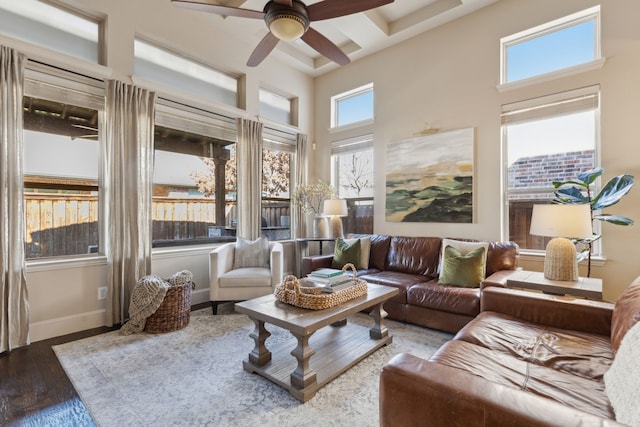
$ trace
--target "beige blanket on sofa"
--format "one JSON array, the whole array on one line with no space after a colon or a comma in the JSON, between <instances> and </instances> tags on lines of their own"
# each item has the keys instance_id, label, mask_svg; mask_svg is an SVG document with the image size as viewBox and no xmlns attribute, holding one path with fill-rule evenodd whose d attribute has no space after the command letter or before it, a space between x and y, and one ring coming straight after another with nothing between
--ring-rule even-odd
<instances>
[{"instance_id":1,"label":"beige blanket on sofa","mask_svg":"<svg viewBox=\"0 0 640 427\"><path fill-rule=\"evenodd\" d=\"M640 321L626 333L616 354L611 367L604 376L606 393L615 412L616 416L616 421L635 427L640 427Z\"/></svg>"}]
</instances>

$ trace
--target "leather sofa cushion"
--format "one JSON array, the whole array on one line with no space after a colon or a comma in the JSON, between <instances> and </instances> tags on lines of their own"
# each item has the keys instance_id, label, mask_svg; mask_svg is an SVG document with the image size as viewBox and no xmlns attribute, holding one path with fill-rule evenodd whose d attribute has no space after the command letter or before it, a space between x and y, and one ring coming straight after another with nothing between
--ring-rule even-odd
<instances>
[{"instance_id":1,"label":"leather sofa cushion","mask_svg":"<svg viewBox=\"0 0 640 427\"><path fill-rule=\"evenodd\" d=\"M479 314L474 320L459 331L455 338L464 341L495 351L507 354L528 362L582 377L588 379L601 381L604 375L611 365L613 356L609 339L605 336L554 328L523 321L505 314L485 311Z\"/></svg>"},{"instance_id":2,"label":"leather sofa cushion","mask_svg":"<svg viewBox=\"0 0 640 427\"><path fill-rule=\"evenodd\" d=\"M356 234L351 233L348 237L350 238L371 237L371 244L369 262L369 269L385 270L387 255L391 240L391 236L382 235Z\"/></svg>"},{"instance_id":3,"label":"leather sofa cushion","mask_svg":"<svg viewBox=\"0 0 640 427\"><path fill-rule=\"evenodd\" d=\"M480 290L477 288L469 288L439 285L435 279L430 281L416 284L410 287L407 292L407 303L411 305L423 307L447 312L461 314L471 316L476 316L480 311Z\"/></svg>"},{"instance_id":4,"label":"leather sofa cushion","mask_svg":"<svg viewBox=\"0 0 640 427\"><path fill-rule=\"evenodd\" d=\"M431 361L465 371L489 381L551 399L571 407L602 417L611 419L615 418L604 389L604 383L600 381L587 379L515 358L510 355L496 351L461 340L452 340L445 344L431 357Z\"/></svg>"},{"instance_id":5,"label":"leather sofa cushion","mask_svg":"<svg viewBox=\"0 0 640 427\"><path fill-rule=\"evenodd\" d=\"M419 274L431 277L436 277L438 268L440 248L442 239L438 237L403 237L393 236L391 240L389 251L387 257L387 270L411 274Z\"/></svg>"},{"instance_id":6,"label":"leather sofa cushion","mask_svg":"<svg viewBox=\"0 0 640 427\"><path fill-rule=\"evenodd\" d=\"M640 276L630 284L622 295L615 304L612 316L611 327L611 344L614 354L618 349L623 338L627 331L633 327L640 319Z\"/></svg>"},{"instance_id":7,"label":"leather sofa cushion","mask_svg":"<svg viewBox=\"0 0 640 427\"><path fill-rule=\"evenodd\" d=\"M487 277L496 272L502 270L512 270L517 268L517 266L519 255L519 246L514 242L495 242L491 241L489 247L487 254L486 273Z\"/></svg>"},{"instance_id":8,"label":"leather sofa cushion","mask_svg":"<svg viewBox=\"0 0 640 427\"><path fill-rule=\"evenodd\" d=\"M390 301L406 304L407 302L407 290L414 284L428 280L428 278L422 275L416 274L410 274L388 271L381 271L381 272L369 275L357 276L363 279L370 283L394 287L399 289L399 294L392 298Z\"/></svg>"}]
</instances>

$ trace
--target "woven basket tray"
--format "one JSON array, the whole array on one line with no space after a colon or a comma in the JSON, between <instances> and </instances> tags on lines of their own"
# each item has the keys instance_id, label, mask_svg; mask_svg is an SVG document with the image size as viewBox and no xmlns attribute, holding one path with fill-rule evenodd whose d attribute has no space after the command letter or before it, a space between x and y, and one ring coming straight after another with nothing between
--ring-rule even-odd
<instances>
[{"instance_id":1,"label":"woven basket tray","mask_svg":"<svg viewBox=\"0 0 640 427\"><path fill-rule=\"evenodd\" d=\"M144 330L149 333L166 333L181 329L188 325L190 318L192 289L196 287L194 282L186 282L184 284L168 288L163 301L155 313L147 318Z\"/></svg>"},{"instance_id":2,"label":"woven basket tray","mask_svg":"<svg viewBox=\"0 0 640 427\"><path fill-rule=\"evenodd\" d=\"M301 287L298 279L294 275L289 275L284 278L283 282L277 285L274 292L276 299L285 303L306 309L319 310L332 307L367 294L368 286L365 280L357 278L355 267L351 264L347 264L343 267L343 271L351 267L353 274L353 280L357 283L353 286L333 293L324 293L320 287Z\"/></svg>"}]
</instances>

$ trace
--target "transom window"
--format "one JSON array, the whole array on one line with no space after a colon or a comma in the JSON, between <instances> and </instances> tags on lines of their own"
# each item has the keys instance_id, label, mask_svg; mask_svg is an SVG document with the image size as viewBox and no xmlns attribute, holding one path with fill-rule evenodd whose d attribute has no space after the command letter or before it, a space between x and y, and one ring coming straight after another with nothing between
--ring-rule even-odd
<instances>
[{"instance_id":1,"label":"transom window","mask_svg":"<svg viewBox=\"0 0 640 427\"><path fill-rule=\"evenodd\" d=\"M373 82L355 89L336 95L331 98L331 127L337 127L373 120L374 116L374 97Z\"/></svg>"},{"instance_id":2,"label":"transom window","mask_svg":"<svg viewBox=\"0 0 640 427\"><path fill-rule=\"evenodd\" d=\"M509 83L584 64L600 59L600 6L591 8L516 34L501 39L502 61L502 70L501 83Z\"/></svg>"},{"instance_id":3,"label":"transom window","mask_svg":"<svg viewBox=\"0 0 640 427\"><path fill-rule=\"evenodd\" d=\"M192 60L137 38L134 42L135 57L134 62L134 75L194 95L201 98L236 107L238 106L238 78Z\"/></svg>"},{"instance_id":4,"label":"transom window","mask_svg":"<svg viewBox=\"0 0 640 427\"><path fill-rule=\"evenodd\" d=\"M259 107L260 115L264 117L277 122L295 125L294 108L295 100L266 89L260 87L259 92Z\"/></svg>"},{"instance_id":5,"label":"transom window","mask_svg":"<svg viewBox=\"0 0 640 427\"><path fill-rule=\"evenodd\" d=\"M100 46L101 24L96 20L82 14L37 0L0 0L0 34L33 44L84 59L94 63L100 63Z\"/></svg>"}]
</instances>

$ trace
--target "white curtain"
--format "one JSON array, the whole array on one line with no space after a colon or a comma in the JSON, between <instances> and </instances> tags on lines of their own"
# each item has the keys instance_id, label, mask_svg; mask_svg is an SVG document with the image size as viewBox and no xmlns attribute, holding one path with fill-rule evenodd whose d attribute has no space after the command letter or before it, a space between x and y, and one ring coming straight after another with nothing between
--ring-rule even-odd
<instances>
[{"instance_id":1,"label":"white curtain","mask_svg":"<svg viewBox=\"0 0 640 427\"><path fill-rule=\"evenodd\" d=\"M294 183L291 187L291 191L293 192L297 186L303 185L307 182L308 164L308 137L304 134L296 134L296 154ZM307 232L306 215L304 214L300 205L294 205L293 216L292 221L296 237L303 237L307 236Z\"/></svg>"},{"instance_id":2,"label":"white curtain","mask_svg":"<svg viewBox=\"0 0 640 427\"><path fill-rule=\"evenodd\" d=\"M261 236L261 193L262 171L262 150L263 146L262 131L262 123L238 117L237 122L238 141L236 146L237 174L237 206L238 216L237 235L252 240Z\"/></svg>"},{"instance_id":3,"label":"white curtain","mask_svg":"<svg viewBox=\"0 0 640 427\"><path fill-rule=\"evenodd\" d=\"M25 276L24 239L25 227L24 223L23 180L23 80L26 57L18 52L0 45L0 263L1 274L0 283L0 353L29 344L29 316L28 293Z\"/></svg>"},{"instance_id":4,"label":"white curtain","mask_svg":"<svg viewBox=\"0 0 640 427\"><path fill-rule=\"evenodd\" d=\"M127 310L132 289L140 277L150 274L151 268L152 212L153 146L155 105L155 93L117 81L107 81L105 141L103 155L104 160L103 181L105 185L103 199L103 218L107 219L106 251L108 260L108 284L111 288L107 302L107 324L122 323L128 316Z\"/></svg>"}]
</instances>

